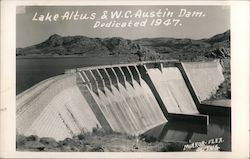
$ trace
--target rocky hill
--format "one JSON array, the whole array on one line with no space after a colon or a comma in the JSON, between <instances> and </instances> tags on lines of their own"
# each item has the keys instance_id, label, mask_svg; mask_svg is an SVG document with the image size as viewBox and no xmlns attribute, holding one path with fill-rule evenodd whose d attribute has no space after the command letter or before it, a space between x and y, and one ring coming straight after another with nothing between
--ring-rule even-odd
<instances>
[{"instance_id":1,"label":"rocky hill","mask_svg":"<svg viewBox=\"0 0 250 159\"><path fill-rule=\"evenodd\" d=\"M229 30L221 34L219 34L207 39L194 40L190 39L162 38L146 38L134 40L131 40L118 37L108 38L92 38L84 36L69 36L63 37L59 35L55 34L51 36L45 41L39 44L24 48L17 48L17 56L23 56L36 55L49 56L72 55L88 56L97 55L128 55L135 54L142 57L145 56L151 56L151 55L159 57L159 55L163 56L169 59L192 60L199 58L203 58L207 57L218 58L230 56L230 32Z\"/></svg>"},{"instance_id":2,"label":"rocky hill","mask_svg":"<svg viewBox=\"0 0 250 159\"><path fill-rule=\"evenodd\" d=\"M102 38L91 38L83 36L69 36L63 37L59 35L55 34L51 36L47 39L47 40L39 44L24 48L18 48L17 51L17 56L28 55L44 55L48 56L59 55L57 56L64 55L79 55L83 56L100 55L106 55L127 54L155 54L155 51L154 51L135 43L131 40L121 38L117 37L100 39Z\"/></svg>"},{"instance_id":3,"label":"rocky hill","mask_svg":"<svg viewBox=\"0 0 250 159\"><path fill-rule=\"evenodd\" d=\"M204 57L219 58L229 57L230 55L230 30L227 31L221 34L219 34L207 39L194 40L190 39L186 39L164 38L166 37L160 38L147 38L135 40L134 42L148 48L169 58L171 58L183 60L194 60L198 58L200 58L204 59Z\"/></svg>"}]
</instances>

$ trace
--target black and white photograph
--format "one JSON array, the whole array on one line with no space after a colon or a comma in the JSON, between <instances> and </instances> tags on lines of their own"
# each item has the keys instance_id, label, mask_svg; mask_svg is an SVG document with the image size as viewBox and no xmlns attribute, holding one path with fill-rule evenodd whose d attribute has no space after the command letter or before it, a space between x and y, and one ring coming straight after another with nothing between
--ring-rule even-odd
<instances>
[{"instance_id":1,"label":"black and white photograph","mask_svg":"<svg viewBox=\"0 0 250 159\"><path fill-rule=\"evenodd\" d=\"M228 158L238 148L245 152L246 144L239 145L234 141L243 136L247 143L246 135L249 123L248 112L244 103L245 99L249 99L249 92L243 94L247 97L237 93L249 73L237 68L235 60L249 58L249 52L244 55L244 51L237 50L235 39L237 39L234 18L236 7L229 3L207 4L153 3L120 3L109 4L101 3L38 3L18 3L12 6L15 11L14 19L8 18L14 23L9 27L16 30L10 33L14 46L9 57L14 61L9 68L9 72L1 74L13 79L11 90L12 99L7 97L0 109L2 114L12 110L10 119L14 126L1 124L1 132L6 128L0 145L6 144L6 130L10 132L10 140L11 150L23 157L29 154L39 157L43 157L52 154L57 154L59 158L69 156L64 154L76 154L80 157L88 157L84 154L97 154L97 157L112 157L104 154L115 154L119 151L120 156L115 157L125 157L122 153L143 158L149 155L154 158L154 154L164 156L173 153L185 158L185 154L193 155L215 153ZM233 79L242 73L242 83ZM1 92L8 92L8 87L2 87ZM12 100L11 104L5 104L7 100ZM240 130L243 135L236 136ZM4 61L6 71L8 65ZM241 96L243 104L239 103Z\"/></svg>"},{"instance_id":2,"label":"black and white photograph","mask_svg":"<svg viewBox=\"0 0 250 159\"><path fill-rule=\"evenodd\" d=\"M230 39L230 6L75 6L17 6L16 33L17 37L16 60L16 83L17 105L16 109L17 151L48 151L133 152L137 151L148 152L197 151L231 151L231 123Z\"/></svg>"}]
</instances>

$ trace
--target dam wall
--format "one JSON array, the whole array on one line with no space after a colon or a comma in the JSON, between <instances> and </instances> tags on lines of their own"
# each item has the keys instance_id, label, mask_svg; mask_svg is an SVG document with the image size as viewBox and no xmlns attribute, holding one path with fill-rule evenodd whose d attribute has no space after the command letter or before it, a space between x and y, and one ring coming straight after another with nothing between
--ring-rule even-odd
<instances>
[{"instance_id":1,"label":"dam wall","mask_svg":"<svg viewBox=\"0 0 250 159\"><path fill-rule=\"evenodd\" d=\"M163 123L167 121L162 112L152 92L144 80L140 78L139 72L136 66L131 65L129 66L117 66L113 67L101 68L83 69L79 71L79 76L81 77L82 81L91 91L91 93L96 102L98 107L108 122L110 126L113 131L136 135L137 135L151 128Z\"/></svg>"},{"instance_id":2,"label":"dam wall","mask_svg":"<svg viewBox=\"0 0 250 159\"><path fill-rule=\"evenodd\" d=\"M17 108L16 117L17 133L25 135L37 135L41 137L52 137L57 140L61 140L68 137L72 137L77 134L84 132L92 131L93 128L98 126L101 127L100 123L96 118L93 112L89 106L86 100L82 95L79 89L76 84L76 76L72 75L61 75L49 79L32 87L29 91L23 93L17 96Z\"/></svg>"},{"instance_id":3,"label":"dam wall","mask_svg":"<svg viewBox=\"0 0 250 159\"><path fill-rule=\"evenodd\" d=\"M174 113L193 114L197 114L199 113L194 102L190 93L181 74L179 69L176 67L162 67L161 70L152 68L147 69L147 71L161 98L169 113Z\"/></svg>"},{"instance_id":4,"label":"dam wall","mask_svg":"<svg viewBox=\"0 0 250 159\"><path fill-rule=\"evenodd\" d=\"M217 88L220 82L212 84L213 89L209 89L205 86L202 87L201 81L205 73L202 69L209 70L209 77L223 73L219 71L215 74L210 70L210 66L215 64L195 64L187 63L183 64L177 61L150 61L145 62L126 64L101 66L80 68L69 70L63 75L56 76L41 82L17 96L17 130L18 134L29 135L37 135L41 137L52 137L57 140L61 140L68 137L72 137L81 133L90 132L95 128L102 128L107 131L112 131L134 135L138 135L143 133L170 120L175 120L179 119L184 120L202 121L206 125L208 121L208 116L204 115L199 112L199 102L200 98ZM198 71L195 73L196 67ZM196 84L197 81L201 83Z\"/></svg>"},{"instance_id":5,"label":"dam wall","mask_svg":"<svg viewBox=\"0 0 250 159\"><path fill-rule=\"evenodd\" d=\"M202 101L208 99L214 94L215 94L218 89L220 84L225 80L223 74L223 69L221 65L217 59L216 61L206 62L186 62L182 63L182 64L187 75L190 81L199 100L200 101Z\"/></svg>"}]
</instances>

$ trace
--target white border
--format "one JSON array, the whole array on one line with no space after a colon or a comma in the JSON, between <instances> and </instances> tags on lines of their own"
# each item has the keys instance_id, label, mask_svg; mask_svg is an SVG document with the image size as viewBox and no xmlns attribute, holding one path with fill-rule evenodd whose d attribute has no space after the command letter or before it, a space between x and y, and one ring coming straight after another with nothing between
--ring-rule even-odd
<instances>
[{"instance_id":1,"label":"white border","mask_svg":"<svg viewBox=\"0 0 250 159\"><path fill-rule=\"evenodd\" d=\"M72 1L68 0L62 1L51 1L47 0L33 1L20 0L12 1L5 0L1 2L1 74L1 105L1 110L7 108L7 110L0 112L0 158L67 158L168 158L249 158L249 136L248 132L249 128L249 1ZM106 152L102 153L78 153L76 152L72 153L64 152L60 153L50 152L16 152L15 147L16 124L15 115L16 110L15 103L16 99L15 88L15 78L16 68L15 64L16 54L16 5L99 5L231 5L231 52L232 58L231 62L232 70L232 152L203 152L199 153L183 152L152 153L147 152L139 153L110 153Z\"/></svg>"}]
</instances>

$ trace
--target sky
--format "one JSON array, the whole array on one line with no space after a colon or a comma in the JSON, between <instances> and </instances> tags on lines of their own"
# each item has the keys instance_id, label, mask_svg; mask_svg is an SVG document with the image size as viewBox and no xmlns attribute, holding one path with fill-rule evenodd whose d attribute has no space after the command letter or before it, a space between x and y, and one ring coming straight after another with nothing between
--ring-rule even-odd
<instances>
[{"instance_id":1,"label":"sky","mask_svg":"<svg viewBox=\"0 0 250 159\"><path fill-rule=\"evenodd\" d=\"M110 37L121 37L129 39L149 38L156 37L165 37L184 38L197 39L208 38L228 30L230 27L230 8L227 6L17 6L16 27L16 43L17 47L25 47L40 43L48 39L51 35L56 34L63 36L70 36L81 35L91 37L97 37L101 38ZM171 20L176 19L180 19L180 21L176 27L173 22L172 24L167 26L162 24L159 26L149 26L154 19L160 19L156 17L151 18L135 17L135 13L139 10L146 12L156 12L159 10L173 12L172 17L161 17L162 21L169 19ZM93 27L96 21L107 22L113 21L120 22L127 22L131 20L133 22L141 22L145 20L147 18L147 22L146 26L137 27L113 28L107 28ZM70 13L78 11L79 14L86 14L89 16L94 13L96 17L92 20L63 20L59 19L68 11ZM112 11L122 11L122 14L129 10L132 15L130 18L111 19L109 15L107 20L100 19L104 11L108 11L109 14ZM33 18L36 19L41 15L47 15L48 13L52 15L58 14L59 16L58 20L50 22L48 21L34 21ZM196 12L202 12L202 17L178 17L182 8L187 10L185 11Z\"/></svg>"}]
</instances>

